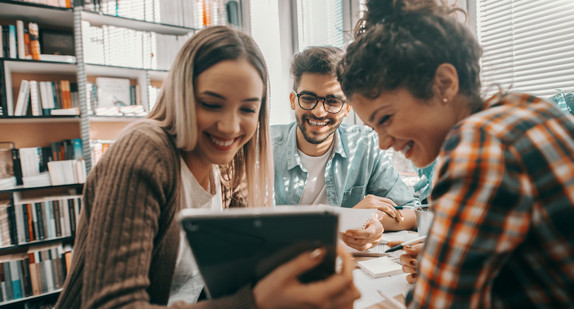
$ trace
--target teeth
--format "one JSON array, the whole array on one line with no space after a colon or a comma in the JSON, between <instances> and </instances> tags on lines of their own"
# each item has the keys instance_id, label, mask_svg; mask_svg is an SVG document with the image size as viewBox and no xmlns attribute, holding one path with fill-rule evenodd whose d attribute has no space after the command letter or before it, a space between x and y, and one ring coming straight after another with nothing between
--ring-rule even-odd
<instances>
[{"instance_id":1,"label":"teeth","mask_svg":"<svg viewBox=\"0 0 574 309\"><path fill-rule=\"evenodd\" d=\"M231 145L234 141L236 139L232 139L226 140L216 139L215 137L211 136L209 136L210 140L215 144L222 147L226 147Z\"/></svg>"},{"instance_id":2,"label":"teeth","mask_svg":"<svg viewBox=\"0 0 574 309\"><path fill-rule=\"evenodd\" d=\"M312 120L308 120L309 123L314 126L323 126L327 125L328 122L324 121L326 122L320 122Z\"/></svg>"},{"instance_id":3,"label":"teeth","mask_svg":"<svg viewBox=\"0 0 574 309\"><path fill-rule=\"evenodd\" d=\"M410 142L406 144L400 151L403 155L406 155L408 151L412 148L413 144L413 142Z\"/></svg>"}]
</instances>

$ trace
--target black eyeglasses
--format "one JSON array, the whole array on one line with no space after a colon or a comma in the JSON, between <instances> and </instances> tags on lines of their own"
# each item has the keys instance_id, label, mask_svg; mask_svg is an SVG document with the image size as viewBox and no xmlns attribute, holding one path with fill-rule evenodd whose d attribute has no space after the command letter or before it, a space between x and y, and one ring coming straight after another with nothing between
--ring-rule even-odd
<instances>
[{"instance_id":1,"label":"black eyeglasses","mask_svg":"<svg viewBox=\"0 0 574 309\"><path fill-rule=\"evenodd\" d=\"M319 97L315 95L306 93L295 93L298 99L298 103L301 108L305 110L313 110L321 99L324 109L329 113L335 114L339 113L342 109L346 101L343 99L335 97Z\"/></svg>"}]
</instances>

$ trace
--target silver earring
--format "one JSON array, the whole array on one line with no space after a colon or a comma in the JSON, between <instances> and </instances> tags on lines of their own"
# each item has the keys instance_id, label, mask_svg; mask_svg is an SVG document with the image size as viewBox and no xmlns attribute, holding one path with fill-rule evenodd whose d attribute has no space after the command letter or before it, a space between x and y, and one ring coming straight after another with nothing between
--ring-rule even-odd
<instances>
[{"instance_id":1,"label":"silver earring","mask_svg":"<svg viewBox=\"0 0 574 309\"><path fill-rule=\"evenodd\" d=\"M447 101L449 100L445 97L446 98L442 98L442 102L445 103L449 102Z\"/></svg>"}]
</instances>

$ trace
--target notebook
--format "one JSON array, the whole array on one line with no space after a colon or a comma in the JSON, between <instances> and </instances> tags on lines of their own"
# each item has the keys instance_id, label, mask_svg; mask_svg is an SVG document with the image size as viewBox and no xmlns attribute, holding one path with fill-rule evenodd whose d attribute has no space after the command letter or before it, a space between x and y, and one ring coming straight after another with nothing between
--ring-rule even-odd
<instances>
[{"instance_id":1,"label":"notebook","mask_svg":"<svg viewBox=\"0 0 574 309\"><path fill-rule=\"evenodd\" d=\"M234 293L245 285L253 285L278 266L290 260L302 252L309 251L320 246L326 248L327 252L323 262L318 266L300 276L299 281L308 282L324 279L334 273L336 252L338 214L321 207L295 206L291 207L257 208L234 208L221 212L199 209L185 209L180 212L179 220L184 231L200 273L204 281L207 297L217 298Z\"/></svg>"},{"instance_id":2,"label":"notebook","mask_svg":"<svg viewBox=\"0 0 574 309\"><path fill-rule=\"evenodd\" d=\"M357 263L360 268L372 277L377 278L385 276L389 276L402 273L402 265L398 263L390 257L384 256L381 257L363 261L360 261Z\"/></svg>"},{"instance_id":3,"label":"notebook","mask_svg":"<svg viewBox=\"0 0 574 309\"><path fill-rule=\"evenodd\" d=\"M339 214L339 232L343 233L350 230L364 229L375 213L376 213L377 209L366 209L350 208L334 206L320 204L319 207L323 207L331 211L335 212Z\"/></svg>"}]
</instances>

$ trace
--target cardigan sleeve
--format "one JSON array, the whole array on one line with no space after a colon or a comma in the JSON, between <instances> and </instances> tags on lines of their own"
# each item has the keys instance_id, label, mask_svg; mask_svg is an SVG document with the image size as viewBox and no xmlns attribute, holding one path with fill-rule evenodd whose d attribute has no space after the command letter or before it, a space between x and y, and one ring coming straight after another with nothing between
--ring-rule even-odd
<instances>
[{"instance_id":1,"label":"cardigan sleeve","mask_svg":"<svg viewBox=\"0 0 574 309\"><path fill-rule=\"evenodd\" d=\"M163 306L150 304L150 293L154 287L150 279L150 274L153 257L157 250L158 239L163 237L173 222L177 209L177 181L179 174L177 157L178 153L172 142L159 127L141 125L122 135L108 151L89 175L84 192L84 204L77 233L72 267L56 308L166 308ZM250 288L245 288L236 294L216 300L210 300L196 304L174 303L170 308L255 308L254 301ZM172 259L165 257L166 262Z\"/></svg>"}]
</instances>

